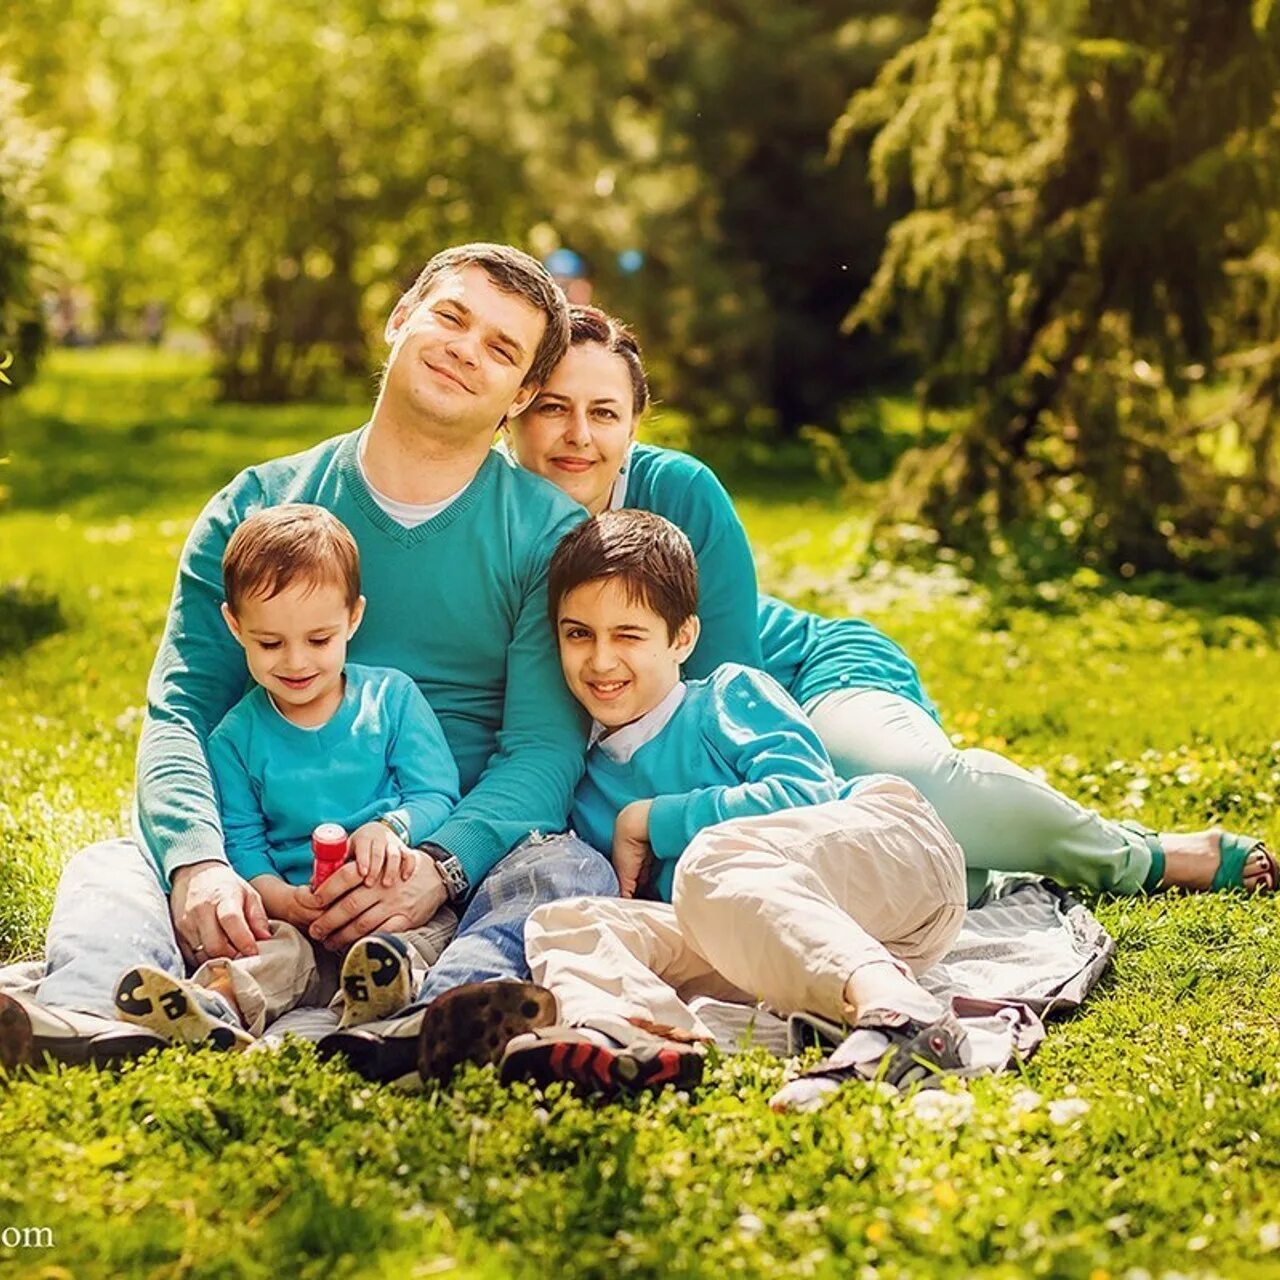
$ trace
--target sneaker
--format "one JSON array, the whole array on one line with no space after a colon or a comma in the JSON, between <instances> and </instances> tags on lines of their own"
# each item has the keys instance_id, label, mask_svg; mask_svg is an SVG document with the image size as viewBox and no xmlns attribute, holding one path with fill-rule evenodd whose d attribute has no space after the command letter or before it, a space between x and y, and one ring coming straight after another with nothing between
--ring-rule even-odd
<instances>
[{"instance_id":1,"label":"sneaker","mask_svg":"<svg viewBox=\"0 0 1280 1280\"><path fill-rule=\"evenodd\" d=\"M782 1087L771 1098L769 1104L774 1111L811 1111L820 1108L841 1085L849 1081L880 1082L902 1091L915 1084L928 1085L947 1075L963 1074L967 1064L967 1033L953 1014L949 1014L927 1025L911 1019L894 1026L859 1027L849 1034L827 1059Z\"/></svg>"},{"instance_id":2,"label":"sneaker","mask_svg":"<svg viewBox=\"0 0 1280 1280\"><path fill-rule=\"evenodd\" d=\"M243 1029L230 1006L206 989L151 966L139 966L126 972L117 984L113 1001L122 1018L150 1029L166 1039L196 1046L205 1046L222 1050L243 1050L253 1043L253 1038Z\"/></svg>"},{"instance_id":3,"label":"sneaker","mask_svg":"<svg viewBox=\"0 0 1280 1280\"><path fill-rule=\"evenodd\" d=\"M321 1057L327 1059L339 1057L345 1060L347 1065L365 1079L375 1083L393 1083L411 1075L416 1078L419 1052L419 1038L424 1012L419 1008L413 1012L402 1016L332 1031L318 1040L317 1049Z\"/></svg>"},{"instance_id":4,"label":"sneaker","mask_svg":"<svg viewBox=\"0 0 1280 1280\"><path fill-rule=\"evenodd\" d=\"M462 985L435 998L424 1011L418 1041L418 1070L424 1081L447 1082L462 1063L495 1064L501 1060L509 1042L515 1037L555 1022L557 1010L553 994L531 982L496 980Z\"/></svg>"},{"instance_id":5,"label":"sneaker","mask_svg":"<svg viewBox=\"0 0 1280 1280\"><path fill-rule=\"evenodd\" d=\"M340 987L343 997L343 1009L339 1027L343 1029L389 1018L409 1004L414 994L409 952L405 943L393 935L380 933L361 938L351 946L341 968Z\"/></svg>"},{"instance_id":6,"label":"sneaker","mask_svg":"<svg viewBox=\"0 0 1280 1280\"><path fill-rule=\"evenodd\" d=\"M0 1065L10 1069L21 1066L37 1067L49 1060L72 1066L90 1065L109 1068L165 1045L166 1041L148 1030L96 1015L50 1008L22 996L0 993Z\"/></svg>"},{"instance_id":7,"label":"sneaker","mask_svg":"<svg viewBox=\"0 0 1280 1280\"><path fill-rule=\"evenodd\" d=\"M505 1084L523 1080L542 1088L556 1081L572 1085L578 1092L607 1098L666 1087L689 1089L702 1082L706 1053L699 1043L671 1040L635 1031L623 1040L596 1030L561 1025L532 1031L511 1040L502 1059L500 1079Z\"/></svg>"}]
</instances>

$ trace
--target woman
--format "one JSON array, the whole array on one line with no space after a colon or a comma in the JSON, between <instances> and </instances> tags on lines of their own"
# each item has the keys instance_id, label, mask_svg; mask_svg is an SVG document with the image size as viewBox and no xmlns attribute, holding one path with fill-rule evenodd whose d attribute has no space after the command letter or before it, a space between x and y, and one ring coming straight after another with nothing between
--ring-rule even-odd
<instances>
[{"instance_id":1,"label":"woman","mask_svg":"<svg viewBox=\"0 0 1280 1280\"><path fill-rule=\"evenodd\" d=\"M621 505L655 511L682 527L695 547L700 571L702 636L685 672L697 679L727 660L762 667L782 683L804 708L843 777L886 771L907 778L931 801L966 853L971 902L982 892L990 870L1034 872L1089 889L1128 894L1165 888L1276 890L1280 874L1263 841L1222 832L1158 833L1100 817L1002 756L980 749L959 750L951 744L908 656L888 637L861 620L830 620L757 594L754 565L744 530L722 485L703 463L677 451L634 443L637 427L648 404L648 386L638 346L628 329L594 308L573 307L570 350L527 410L505 426L507 448L519 464L553 481L594 514Z\"/></svg>"}]
</instances>

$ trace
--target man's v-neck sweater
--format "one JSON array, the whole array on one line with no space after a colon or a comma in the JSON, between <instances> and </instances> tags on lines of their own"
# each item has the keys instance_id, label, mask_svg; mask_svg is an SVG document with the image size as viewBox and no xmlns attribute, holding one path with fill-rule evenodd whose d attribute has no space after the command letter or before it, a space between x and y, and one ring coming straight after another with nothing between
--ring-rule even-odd
<instances>
[{"instance_id":1,"label":"man's v-neck sweater","mask_svg":"<svg viewBox=\"0 0 1280 1280\"><path fill-rule=\"evenodd\" d=\"M358 471L359 430L323 443L303 453L248 468L212 499L195 523L183 551L169 617L148 685L148 710L137 755L137 834L168 880L183 865L225 858L221 826L205 751L208 736L249 685L244 656L220 617L222 555L233 530L252 512L291 501L326 507L347 525L359 546L367 611L348 651L351 662L402 670L416 682L439 718L459 770L464 799L432 838L457 856L474 886L503 855L534 830L563 831L585 751L585 720L565 687L546 616L546 564L558 540L585 517L582 509L550 483L488 455L470 485L439 516L406 530L377 505Z\"/></svg>"}]
</instances>

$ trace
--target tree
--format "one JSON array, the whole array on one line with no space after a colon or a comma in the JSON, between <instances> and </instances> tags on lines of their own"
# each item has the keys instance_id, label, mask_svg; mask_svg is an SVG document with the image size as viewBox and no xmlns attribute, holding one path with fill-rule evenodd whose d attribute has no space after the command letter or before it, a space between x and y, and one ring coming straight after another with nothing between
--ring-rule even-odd
<instances>
[{"instance_id":1,"label":"tree","mask_svg":"<svg viewBox=\"0 0 1280 1280\"><path fill-rule=\"evenodd\" d=\"M1126 569L1263 563L1275 554L1280 518L1269 415L1276 386L1276 227L1280 22L1270 0L1162 0L1139 8L1100 0L944 0L928 33L885 66L871 88L854 97L836 132L838 141L875 129L871 169L881 199L905 188L914 208L893 226L874 280L849 317L850 327L896 321L920 363L923 400L972 399L968 428L942 449L912 460L894 493L899 514L921 514L956 546L987 547L1010 527L1046 524L1093 556ZM1242 403L1205 429L1189 412L1189 391L1207 372L1236 370L1247 383ZM1224 467L1220 448L1228 425L1243 444Z\"/></svg>"},{"instance_id":2,"label":"tree","mask_svg":"<svg viewBox=\"0 0 1280 1280\"><path fill-rule=\"evenodd\" d=\"M0 70L0 365L3 381L0 391L21 385L33 376L44 338L40 293L42 268L52 232L41 198L40 181L50 144L50 135L34 126L23 114L24 87Z\"/></svg>"}]
</instances>

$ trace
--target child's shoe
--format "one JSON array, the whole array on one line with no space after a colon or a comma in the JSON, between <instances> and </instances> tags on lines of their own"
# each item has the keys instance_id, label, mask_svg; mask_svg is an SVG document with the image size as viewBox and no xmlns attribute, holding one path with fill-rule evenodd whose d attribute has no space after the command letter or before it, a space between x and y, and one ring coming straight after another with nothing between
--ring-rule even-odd
<instances>
[{"instance_id":1,"label":"child's shoe","mask_svg":"<svg viewBox=\"0 0 1280 1280\"><path fill-rule=\"evenodd\" d=\"M127 971L118 982L113 1003L123 1019L144 1026L168 1039L195 1046L204 1046L225 1050L242 1050L253 1044L253 1038L244 1030L231 1006L218 996L188 980L177 978L159 969L143 965Z\"/></svg>"},{"instance_id":2,"label":"child's shoe","mask_svg":"<svg viewBox=\"0 0 1280 1280\"><path fill-rule=\"evenodd\" d=\"M342 966L340 985L343 1001L340 1030L391 1017L410 1003L413 995L409 949L403 941L391 934L377 933L360 939L351 946Z\"/></svg>"}]
</instances>

